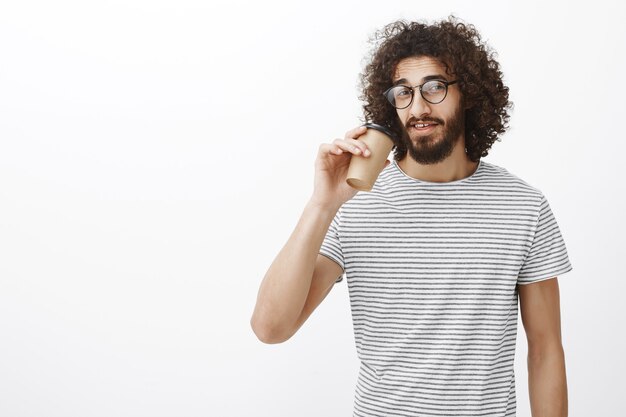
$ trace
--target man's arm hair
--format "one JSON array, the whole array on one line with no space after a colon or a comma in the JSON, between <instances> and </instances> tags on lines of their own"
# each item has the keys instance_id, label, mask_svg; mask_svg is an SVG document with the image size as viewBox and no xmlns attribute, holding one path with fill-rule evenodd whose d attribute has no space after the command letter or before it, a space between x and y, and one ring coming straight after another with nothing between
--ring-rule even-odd
<instances>
[{"instance_id":1,"label":"man's arm hair","mask_svg":"<svg viewBox=\"0 0 626 417\"><path fill-rule=\"evenodd\" d=\"M528 342L528 361L529 393L532 417L567 417L568 411L568 405L565 360L561 337L559 287L557 277L519 286L519 294L521 315Z\"/></svg>"}]
</instances>

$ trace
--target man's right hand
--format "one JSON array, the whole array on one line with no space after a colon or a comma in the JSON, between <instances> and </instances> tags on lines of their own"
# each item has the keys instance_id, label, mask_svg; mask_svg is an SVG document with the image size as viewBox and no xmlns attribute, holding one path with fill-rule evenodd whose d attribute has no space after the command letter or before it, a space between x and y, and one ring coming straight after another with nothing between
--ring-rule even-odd
<instances>
[{"instance_id":1,"label":"man's right hand","mask_svg":"<svg viewBox=\"0 0 626 417\"><path fill-rule=\"evenodd\" d=\"M358 127L346 133L344 139L335 139L333 143L320 145L315 164L315 185L313 193L289 239L270 266L260 286L254 311L251 320L251 326L258 338L266 343L281 343L289 339L307 319L327 295L343 271L340 265L320 253L320 249L333 218L341 205L352 198L358 192L346 183L347 172L352 155L356 154L367 155L365 143L357 138L366 132L366 127Z\"/></svg>"},{"instance_id":2,"label":"man's right hand","mask_svg":"<svg viewBox=\"0 0 626 417\"><path fill-rule=\"evenodd\" d=\"M370 157L370 151L363 141L359 141L358 137L364 134L367 129L363 125L346 132L344 139L335 139L331 144L325 143L320 145L315 163L314 190L310 202L321 207L338 210L341 205L355 196L358 191L347 184L346 180L348 168L353 154L366 157ZM390 160L386 160L385 167L389 164Z\"/></svg>"}]
</instances>

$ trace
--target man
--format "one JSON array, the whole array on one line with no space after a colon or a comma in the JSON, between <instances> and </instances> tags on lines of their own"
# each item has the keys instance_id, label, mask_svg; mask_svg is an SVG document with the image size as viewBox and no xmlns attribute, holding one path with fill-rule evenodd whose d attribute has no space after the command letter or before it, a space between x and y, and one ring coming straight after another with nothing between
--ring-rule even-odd
<instances>
[{"instance_id":1,"label":"man","mask_svg":"<svg viewBox=\"0 0 626 417\"><path fill-rule=\"evenodd\" d=\"M365 117L394 131L394 160L386 165L371 192L357 192L344 182L350 157L369 157L369 149L357 138L366 131L362 126L347 132L344 138L320 146L315 163L315 189L294 231L270 267L261 285L251 324L256 335L266 343L281 343L293 335L346 272L353 318L357 352L361 362L354 402L354 416L516 416L514 364L518 302L528 342L529 391L533 417L562 417L567 415L567 394L564 356L560 333L558 276L572 269L561 233L544 194L500 166L481 160L507 126L510 104L499 66L473 27L451 18L434 24L395 22L384 28L376 39L382 38L362 76Z\"/></svg>"}]
</instances>

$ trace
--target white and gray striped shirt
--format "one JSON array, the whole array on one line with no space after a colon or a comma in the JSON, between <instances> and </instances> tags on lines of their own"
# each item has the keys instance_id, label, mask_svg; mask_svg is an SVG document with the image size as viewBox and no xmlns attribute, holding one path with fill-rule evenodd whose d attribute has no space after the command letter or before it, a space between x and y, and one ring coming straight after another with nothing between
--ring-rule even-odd
<instances>
[{"instance_id":1,"label":"white and gray striped shirt","mask_svg":"<svg viewBox=\"0 0 626 417\"><path fill-rule=\"evenodd\" d=\"M355 393L354 416L364 417L397 416L415 417L446 416L515 416L516 406L514 364L518 311L517 284L527 284L558 276L572 269L557 222L543 193L500 166L481 160L475 172L467 178L445 183L426 182L407 176L394 161L383 170L371 192L360 192L338 209L319 252L340 264L347 278L357 352L361 364Z\"/></svg>"}]
</instances>

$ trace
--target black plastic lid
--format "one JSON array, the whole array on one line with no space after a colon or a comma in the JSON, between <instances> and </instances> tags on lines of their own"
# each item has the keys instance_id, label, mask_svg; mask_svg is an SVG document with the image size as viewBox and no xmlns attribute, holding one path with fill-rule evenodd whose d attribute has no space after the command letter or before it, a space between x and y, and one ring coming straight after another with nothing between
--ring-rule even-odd
<instances>
[{"instance_id":1,"label":"black plastic lid","mask_svg":"<svg viewBox=\"0 0 626 417\"><path fill-rule=\"evenodd\" d=\"M366 123L362 126L364 126L367 128L369 128L381 131L383 133L384 133L393 139L395 139L395 134L387 127L378 124L372 123Z\"/></svg>"}]
</instances>

